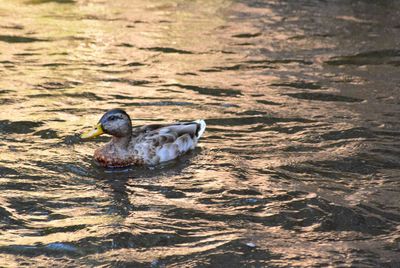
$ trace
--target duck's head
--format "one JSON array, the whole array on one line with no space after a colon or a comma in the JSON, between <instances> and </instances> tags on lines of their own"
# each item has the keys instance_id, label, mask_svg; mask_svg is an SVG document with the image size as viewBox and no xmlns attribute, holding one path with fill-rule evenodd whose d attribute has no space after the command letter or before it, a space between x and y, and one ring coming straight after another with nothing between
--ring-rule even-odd
<instances>
[{"instance_id":1,"label":"duck's head","mask_svg":"<svg viewBox=\"0 0 400 268\"><path fill-rule=\"evenodd\" d=\"M132 133L132 127L131 120L128 114L124 110L118 109L112 109L104 114L101 118L96 126L91 130L82 134L80 138L93 138L103 134L108 134L118 138L126 137L130 137Z\"/></svg>"}]
</instances>

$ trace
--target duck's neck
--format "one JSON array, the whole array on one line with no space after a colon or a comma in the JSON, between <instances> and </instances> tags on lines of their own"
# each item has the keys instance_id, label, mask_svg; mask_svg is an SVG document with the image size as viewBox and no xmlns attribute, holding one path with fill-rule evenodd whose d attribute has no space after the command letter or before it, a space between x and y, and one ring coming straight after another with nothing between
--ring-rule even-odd
<instances>
[{"instance_id":1,"label":"duck's neck","mask_svg":"<svg viewBox=\"0 0 400 268\"><path fill-rule=\"evenodd\" d=\"M128 136L119 137L113 136L111 141L114 146L120 149L127 149L128 146L131 140L131 135L126 135Z\"/></svg>"}]
</instances>

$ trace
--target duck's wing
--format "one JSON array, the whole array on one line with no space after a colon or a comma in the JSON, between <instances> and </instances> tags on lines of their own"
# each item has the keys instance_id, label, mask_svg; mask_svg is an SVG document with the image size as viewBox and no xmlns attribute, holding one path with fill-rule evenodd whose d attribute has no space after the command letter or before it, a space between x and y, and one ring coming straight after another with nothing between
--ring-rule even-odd
<instances>
[{"instance_id":1,"label":"duck's wing","mask_svg":"<svg viewBox=\"0 0 400 268\"><path fill-rule=\"evenodd\" d=\"M138 131L140 133L135 146L136 149L144 154L149 158L151 158L151 162L162 162L171 160L195 147L199 139L205 131L206 125L203 119L191 122L182 122L169 125L149 125L141 127ZM144 152L148 149L148 153Z\"/></svg>"},{"instance_id":2,"label":"duck's wing","mask_svg":"<svg viewBox=\"0 0 400 268\"><path fill-rule=\"evenodd\" d=\"M135 136L144 135L148 136L155 135L161 135L165 133L175 132L179 136L185 134L189 134L189 135L198 139L201 137L205 130L206 124L204 120L198 120L190 122L180 122L172 124L151 124L133 128L133 133Z\"/></svg>"}]
</instances>

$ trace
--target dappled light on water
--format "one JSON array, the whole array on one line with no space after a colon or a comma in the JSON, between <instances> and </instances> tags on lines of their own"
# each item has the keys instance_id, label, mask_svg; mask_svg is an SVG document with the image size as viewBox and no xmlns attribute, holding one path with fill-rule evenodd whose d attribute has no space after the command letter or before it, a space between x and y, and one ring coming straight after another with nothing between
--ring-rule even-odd
<instances>
[{"instance_id":1,"label":"dappled light on water","mask_svg":"<svg viewBox=\"0 0 400 268\"><path fill-rule=\"evenodd\" d=\"M341 0L327 1L168 1L0 0L0 218L0 263L11 267L56 266L246 267L379 266L399 264L400 218L398 174L400 170L399 145L399 30L397 1L376 2L360 1L351 4ZM93 162L92 152L109 138L104 137L85 143L78 137L81 132L96 123L104 112L115 107L127 110L135 125L182 120L206 119L207 129L197 148L177 160L154 167L132 167L114 170L103 169Z\"/></svg>"}]
</instances>

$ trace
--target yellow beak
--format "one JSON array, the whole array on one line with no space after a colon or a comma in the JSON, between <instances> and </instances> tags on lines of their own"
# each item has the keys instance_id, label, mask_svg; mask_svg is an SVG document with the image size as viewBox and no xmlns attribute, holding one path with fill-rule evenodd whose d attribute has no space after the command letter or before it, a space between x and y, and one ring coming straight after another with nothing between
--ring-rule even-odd
<instances>
[{"instance_id":1,"label":"yellow beak","mask_svg":"<svg viewBox=\"0 0 400 268\"><path fill-rule=\"evenodd\" d=\"M104 133L104 132L102 128L100 123L96 125L93 129L86 132L81 135L81 138L93 138L98 136Z\"/></svg>"}]
</instances>

